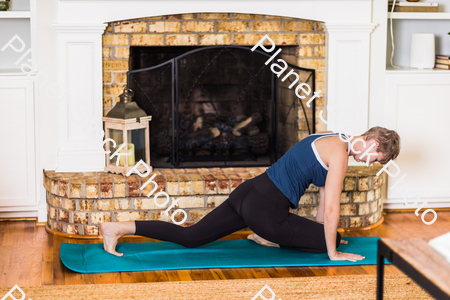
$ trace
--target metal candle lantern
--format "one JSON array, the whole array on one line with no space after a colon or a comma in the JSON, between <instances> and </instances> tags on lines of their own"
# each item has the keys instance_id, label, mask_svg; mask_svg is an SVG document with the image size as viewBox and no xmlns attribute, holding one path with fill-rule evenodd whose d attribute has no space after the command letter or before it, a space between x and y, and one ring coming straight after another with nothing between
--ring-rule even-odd
<instances>
[{"instance_id":1,"label":"metal candle lantern","mask_svg":"<svg viewBox=\"0 0 450 300\"><path fill-rule=\"evenodd\" d=\"M134 92L130 89L124 89L123 93L119 96L120 100L108 114L103 119L105 126L105 140L109 140L105 145L107 153L106 158L107 161L105 171L124 175L134 167L141 160L147 164L139 164L136 169L142 173L147 172L146 165L150 167L150 171L152 171L150 164L149 135L149 122L152 117L147 115L133 100Z\"/></svg>"}]
</instances>

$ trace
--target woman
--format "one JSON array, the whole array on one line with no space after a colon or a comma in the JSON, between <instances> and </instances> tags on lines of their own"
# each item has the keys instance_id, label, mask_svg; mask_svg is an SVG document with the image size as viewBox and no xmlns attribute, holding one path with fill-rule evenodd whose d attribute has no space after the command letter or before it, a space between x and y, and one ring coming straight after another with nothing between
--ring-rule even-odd
<instances>
[{"instance_id":1,"label":"woman","mask_svg":"<svg viewBox=\"0 0 450 300\"><path fill-rule=\"evenodd\" d=\"M124 255L115 251L118 239L123 236L133 234L176 243L189 248L196 247L206 244L239 230L248 227L255 233L247 237L265 246L274 246L308 252L327 253L330 260L363 260L362 256L350 253L343 253L336 250L341 242L341 235L337 231L340 214L340 197L350 154L357 161L368 161L369 165L378 162L385 164L398 156L400 149L400 139L397 132L380 127L373 127L362 135L353 137L351 141L342 142L350 138L344 134L339 137L339 133L326 132L311 135L297 143L264 173L239 185L229 196L229 198L191 227L184 227L167 222L157 220L122 222L106 222L101 224L101 231L104 241L104 250L118 256ZM290 207L297 208L299 199L311 183L319 187L320 198L316 222L288 212Z\"/></svg>"}]
</instances>

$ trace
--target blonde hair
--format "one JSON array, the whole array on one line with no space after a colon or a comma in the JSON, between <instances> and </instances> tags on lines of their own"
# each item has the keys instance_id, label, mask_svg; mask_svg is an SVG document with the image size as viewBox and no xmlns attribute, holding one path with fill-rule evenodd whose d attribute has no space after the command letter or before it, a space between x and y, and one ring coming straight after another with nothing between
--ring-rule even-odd
<instances>
[{"instance_id":1,"label":"blonde hair","mask_svg":"<svg viewBox=\"0 0 450 300\"><path fill-rule=\"evenodd\" d=\"M396 131L387 129L382 127L377 126L371 128L362 135L366 141L372 139L379 143L377 148L377 152L380 152L384 154L385 158L379 161L382 164L387 164L390 160L394 160L399 155L400 149L400 137Z\"/></svg>"}]
</instances>

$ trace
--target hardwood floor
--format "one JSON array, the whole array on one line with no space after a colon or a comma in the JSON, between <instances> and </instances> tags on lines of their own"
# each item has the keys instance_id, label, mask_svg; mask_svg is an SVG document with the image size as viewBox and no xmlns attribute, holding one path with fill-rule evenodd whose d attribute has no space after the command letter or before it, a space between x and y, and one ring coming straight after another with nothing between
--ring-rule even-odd
<instances>
[{"instance_id":1,"label":"hardwood floor","mask_svg":"<svg viewBox=\"0 0 450 300\"><path fill-rule=\"evenodd\" d=\"M152 282L171 281L212 280L235 279L269 278L319 276L376 274L376 265L347 266L331 267L289 267L255 268L203 269L158 271L85 274L74 273L63 266L59 258L60 245L64 242L81 243L93 243L93 241L77 240L71 240L47 234L44 227L36 227L34 221L16 221L12 222L0 222L0 287L11 287L17 284L21 287L28 286L78 284ZM343 236L376 236L384 238L394 238L417 237L430 239L450 231L450 212L437 212L438 217L435 223L431 225L426 225L421 221L421 217L411 213L388 213L383 224L376 229L358 232L352 232L344 233ZM156 240L144 238L121 239L120 242L148 242ZM222 240L239 239L246 239L247 234L239 234L235 233L224 238ZM402 273L395 266L387 265L384 273Z\"/></svg>"}]
</instances>

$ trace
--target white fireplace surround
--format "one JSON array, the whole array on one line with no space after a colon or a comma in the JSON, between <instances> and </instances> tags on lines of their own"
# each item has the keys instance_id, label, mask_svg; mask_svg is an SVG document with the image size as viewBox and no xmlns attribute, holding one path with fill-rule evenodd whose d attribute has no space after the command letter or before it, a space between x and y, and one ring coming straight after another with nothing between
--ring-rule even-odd
<instances>
[{"instance_id":1,"label":"white fireplace surround","mask_svg":"<svg viewBox=\"0 0 450 300\"><path fill-rule=\"evenodd\" d=\"M337 0L273 1L164 1L70 0L59 0L57 10L57 23L52 25L57 34L58 85L68 94L59 101L58 120L59 143L56 172L88 171L102 171L104 167L104 156L98 132L102 125L102 36L107 22L154 16L187 13L245 13L284 16L325 22L324 26L326 33L326 97L327 109L325 117L328 123L327 130L339 131L351 134L360 134L369 128L369 91L371 52L371 34L378 23L372 23L372 14L373 0L359 0L341 1ZM380 48L385 49L384 43Z\"/></svg>"}]
</instances>

